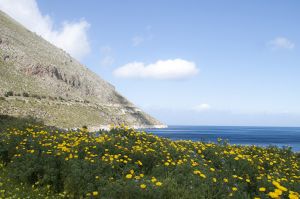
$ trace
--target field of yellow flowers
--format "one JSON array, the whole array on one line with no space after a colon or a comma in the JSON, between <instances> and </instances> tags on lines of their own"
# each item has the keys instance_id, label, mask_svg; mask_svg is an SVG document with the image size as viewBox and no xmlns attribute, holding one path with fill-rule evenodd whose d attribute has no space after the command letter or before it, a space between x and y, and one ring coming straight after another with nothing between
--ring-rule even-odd
<instances>
[{"instance_id":1,"label":"field of yellow flowers","mask_svg":"<svg viewBox=\"0 0 300 199\"><path fill-rule=\"evenodd\" d=\"M93 133L87 132L84 128L80 131L62 131L35 126L31 126L22 130L18 129L7 129L0 133L0 198L113 198L132 199L151 198L155 199L164 198L176 199L213 198L217 199L230 198L245 199L274 198L288 198L295 199L299 198L300 188L300 155L288 149L281 149L274 147L263 148L254 146L240 146L230 145L220 140L218 144L187 141L174 141L143 132L136 131L125 127L113 128L109 131Z\"/></svg>"}]
</instances>

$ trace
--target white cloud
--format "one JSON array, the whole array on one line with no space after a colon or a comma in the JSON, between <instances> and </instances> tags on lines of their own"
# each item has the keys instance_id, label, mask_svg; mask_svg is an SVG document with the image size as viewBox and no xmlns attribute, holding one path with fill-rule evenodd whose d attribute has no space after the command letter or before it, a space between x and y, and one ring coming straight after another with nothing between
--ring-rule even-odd
<instances>
[{"instance_id":1,"label":"white cloud","mask_svg":"<svg viewBox=\"0 0 300 199\"><path fill-rule=\"evenodd\" d=\"M140 36L136 36L132 38L132 45L135 47L139 46L140 44L144 42L144 38Z\"/></svg>"},{"instance_id":2,"label":"white cloud","mask_svg":"<svg viewBox=\"0 0 300 199\"><path fill-rule=\"evenodd\" d=\"M190 77L195 76L198 72L199 71L196 66L194 62L187 61L182 59L174 59L172 60L159 60L156 62L152 64L146 65L144 63L140 62L135 62L129 63L116 69L113 73L116 77L127 78L146 78L159 79L166 80L164 79L175 80L186 79Z\"/></svg>"},{"instance_id":3,"label":"white cloud","mask_svg":"<svg viewBox=\"0 0 300 199\"><path fill-rule=\"evenodd\" d=\"M30 30L40 35L45 39L69 53L76 58L80 59L90 52L90 46L88 41L87 32L90 25L83 19L77 22L69 22L67 21L63 23L61 29L54 29L53 22L50 16L42 14L37 4L36 0L0 0L0 9L9 15Z\"/></svg>"},{"instance_id":4,"label":"white cloud","mask_svg":"<svg viewBox=\"0 0 300 199\"><path fill-rule=\"evenodd\" d=\"M273 40L272 40L267 44L273 49L293 49L295 46L295 44L291 41L288 39L284 37L278 37Z\"/></svg>"},{"instance_id":5,"label":"white cloud","mask_svg":"<svg viewBox=\"0 0 300 199\"><path fill-rule=\"evenodd\" d=\"M204 104L200 104L194 107L193 110L196 111L201 112L202 111L206 111L212 108L211 107L209 104L203 103Z\"/></svg>"}]
</instances>

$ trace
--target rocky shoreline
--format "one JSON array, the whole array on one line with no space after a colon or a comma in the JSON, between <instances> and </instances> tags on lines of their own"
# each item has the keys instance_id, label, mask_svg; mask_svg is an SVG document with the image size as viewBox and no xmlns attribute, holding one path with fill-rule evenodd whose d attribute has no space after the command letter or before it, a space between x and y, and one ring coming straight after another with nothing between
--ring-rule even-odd
<instances>
[{"instance_id":1,"label":"rocky shoreline","mask_svg":"<svg viewBox=\"0 0 300 199\"><path fill-rule=\"evenodd\" d=\"M164 128L168 128L168 126L163 124L161 125L130 125L127 127L134 129L149 129ZM110 130L111 128L111 126L109 125L102 125L98 126L88 127L88 131L93 132L101 130Z\"/></svg>"}]
</instances>

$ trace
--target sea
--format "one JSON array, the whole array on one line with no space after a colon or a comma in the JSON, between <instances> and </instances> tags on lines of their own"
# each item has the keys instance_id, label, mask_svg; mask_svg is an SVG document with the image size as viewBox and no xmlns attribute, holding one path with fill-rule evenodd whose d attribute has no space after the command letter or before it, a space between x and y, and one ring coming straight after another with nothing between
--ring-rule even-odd
<instances>
[{"instance_id":1,"label":"sea","mask_svg":"<svg viewBox=\"0 0 300 199\"><path fill-rule=\"evenodd\" d=\"M300 152L300 127L261 127L233 126L178 126L174 125L167 128L161 129L145 129L146 132L150 132L159 136L172 139L173 140L189 140L196 141L213 142L217 142L217 138L226 139L230 144L249 145L256 145L265 147L270 146L287 147L291 147L293 152Z\"/></svg>"}]
</instances>

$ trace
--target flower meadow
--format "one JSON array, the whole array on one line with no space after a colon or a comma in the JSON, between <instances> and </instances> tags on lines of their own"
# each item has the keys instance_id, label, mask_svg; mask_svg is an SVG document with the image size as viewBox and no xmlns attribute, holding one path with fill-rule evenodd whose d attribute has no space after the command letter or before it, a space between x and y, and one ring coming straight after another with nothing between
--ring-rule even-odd
<instances>
[{"instance_id":1,"label":"flower meadow","mask_svg":"<svg viewBox=\"0 0 300 199\"><path fill-rule=\"evenodd\" d=\"M187 141L174 141L124 127L115 127L110 130L92 133L84 129L73 131L64 131L38 126L32 126L22 129L6 129L0 133L0 198L117 198L132 199L149 198L154 199L165 198L176 199L213 198L217 199L230 198L244 199L275 198L286 198L295 199L299 198L300 188L300 155L288 149L282 149L275 147L264 148L255 146L245 146L231 145L221 140L217 143L210 143Z\"/></svg>"}]
</instances>

